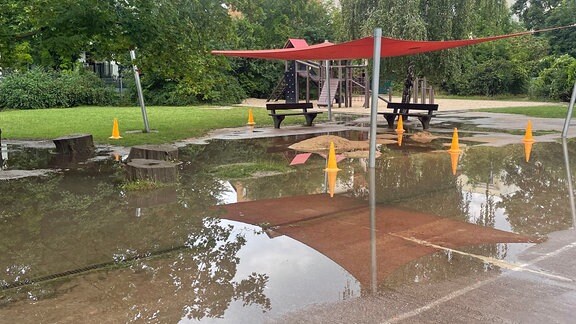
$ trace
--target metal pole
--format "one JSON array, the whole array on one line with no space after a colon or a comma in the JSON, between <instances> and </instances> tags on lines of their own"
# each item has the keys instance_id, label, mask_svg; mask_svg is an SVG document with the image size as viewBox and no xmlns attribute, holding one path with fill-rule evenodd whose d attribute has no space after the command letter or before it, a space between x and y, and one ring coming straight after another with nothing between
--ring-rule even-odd
<instances>
[{"instance_id":1,"label":"metal pole","mask_svg":"<svg viewBox=\"0 0 576 324\"><path fill-rule=\"evenodd\" d=\"M338 88L338 92L337 96L338 100L338 107L341 108L342 100L342 72L341 61L338 61L339 66L338 69L338 84L339 84Z\"/></svg>"},{"instance_id":2,"label":"metal pole","mask_svg":"<svg viewBox=\"0 0 576 324\"><path fill-rule=\"evenodd\" d=\"M371 258L371 285L372 295L377 293L377 270L376 237L376 222L375 218L376 212L376 200L375 177L375 168L372 167L368 169L369 173L369 193L370 215L370 222Z\"/></svg>"},{"instance_id":3,"label":"metal pole","mask_svg":"<svg viewBox=\"0 0 576 324\"><path fill-rule=\"evenodd\" d=\"M327 103L328 115L329 121L332 121L332 110L331 112L332 105L331 94L330 73L330 62L328 59L326 62L326 76L327 96Z\"/></svg>"},{"instance_id":4,"label":"metal pole","mask_svg":"<svg viewBox=\"0 0 576 324\"><path fill-rule=\"evenodd\" d=\"M369 108L370 104L369 105L370 97L370 82L368 72L368 61L366 58L364 61L364 81L365 95L364 108Z\"/></svg>"},{"instance_id":5,"label":"metal pole","mask_svg":"<svg viewBox=\"0 0 576 324\"><path fill-rule=\"evenodd\" d=\"M306 102L307 103L311 102L310 101L310 69L312 69L308 66L306 66Z\"/></svg>"},{"instance_id":6,"label":"metal pole","mask_svg":"<svg viewBox=\"0 0 576 324\"><path fill-rule=\"evenodd\" d=\"M369 168L375 168L376 134L378 105L379 74L380 74L381 39L382 32L381 28L376 28L374 31L374 46L373 61L372 84L372 100L371 104L370 127L369 150Z\"/></svg>"},{"instance_id":7,"label":"metal pole","mask_svg":"<svg viewBox=\"0 0 576 324\"><path fill-rule=\"evenodd\" d=\"M567 138L562 138L562 144L564 156L566 172L567 172L567 179L569 195L570 205L572 215L572 219L573 223L572 225L573 229L576 229L576 208L574 198L574 193L572 179L571 171L569 162L569 158L567 142Z\"/></svg>"},{"instance_id":8,"label":"metal pole","mask_svg":"<svg viewBox=\"0 0 576 324\"><path fill-rule=\"evenodd\" d=\"M2 153L3 155L2 142L2 131L0 128L0 170L2 169L3 163L3 157Z\"/></svg>"},{"instance_id":9,"label":"metal pole","mask_svg":"<svg viewBox=\"0 0 576 324\"><path fill-rule=\"evenodd\" d=\"M568 133L569 124L571 119L574 106L576 99L576 80L575 82L569 106L569 107L565 121L562 134L562 138L566 138Z\"/></svg>"},{"instance_id":10,"label":"metal pole","mask_svg":"<svg viewBox=\"0 0 576 324\"><path fill-rule=\"evenodd\" d=\"M135 64L133 64L134 76L138 94L138 98L141 109L146 133L149 133L150 131L147 115L146 108L144 103L144 99L141 86L138 68ZM130 54L131 59L133 62L136 58L135 51L131 49Z\"/></svg>"}]
</instances>

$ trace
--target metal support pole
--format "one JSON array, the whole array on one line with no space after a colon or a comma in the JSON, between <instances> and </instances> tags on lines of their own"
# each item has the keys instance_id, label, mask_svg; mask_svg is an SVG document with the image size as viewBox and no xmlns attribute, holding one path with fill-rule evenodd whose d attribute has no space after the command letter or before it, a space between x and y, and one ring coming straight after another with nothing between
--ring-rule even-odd
<instances>
[{"instance_id":1,"label":"metal support pole","mask_svg":"<svg viewBox=\"0 0 576 324\"><path fill-rule=\"evenodd\" d=\"M365 95L364 108L369 108L370 106L370 82L368 70L368 60L364 60L364 77L365 91Z\"/></svg>"},{"instance_id":2,"label":"metal support pole","mask_svg":"<svg viewBox=\"0 0 576 324\"><path fill-rule=\"evenodd\" d=\"M137 67L134 63L133 65L134 75L138 94L138 98L141 109L146 133L149 133L150 131L147 115L146 108L144 103L144 99L141 85L140 81L139 72ZM131 50L130 53L131 60L133 61L136 59L135 52L134 50Z\"/></svg>"},{"instance_id":3,"label":"metal support pole","mask_svg":"<svg viewBox=\"0 0 576 324\"><path fill-rule=\"evenodd\" d=\"M0 170L2 169L3 163L3 157L2 153L3 155L2 142L2 131L0 128Z\"/></svg>"},{"instance_id":4,"label":"metal support pole","mask_svg":"<svg viewBox=\"0 0 576 324\"><path fill-rule=\"evenodd\" d=\"M306 66L306 103L309 103L310 101L310 69L312 69L308 66Z\"/></svg>"},{"instance_id":5,"label":"metal support pole","mask_svg":"<svg viewBox=\"0 0 576 324\"><path fill-rule=\"evenodd\" d=\"M566 138L568 133L569 126L572 115L573 110L576 99L576 81L575 81L569 106L562 133L562 138Z\"/></svg>"},{"instance_id":6,"label":"metal support pole","mask_svg":"<svg viewBox=\"0 0 576 324\"><path fill-rule=\"evenodd\" d=\"M377 294L377 274L378 268L377 270L376 237L376 211L375 213L376 207L375 170L376 169L372 167L368 169L369 173L369 193L370 215L370 238L371 242L370 246L371 256L371 286L372 294Z\"/></svg>"},{"instance_id":7,"label":"metal support pole","mask_svg":"<svg viewBox=\"0 0 576 324\"><path fill-rule=\"evenodd\" d=\"M338 92L337 96L338 100L338 107L341 108L342 100L342 72L341 61L338 61L339 66L338 69L338 84L339 84L338 88Z\"/></svg>"},{"instance_id":8,"label":"metal support pole","mask_svg":"<svg viewBox=\"0 0 576 324\"><path fill-rule=\"evenodd\" d=\"M371 104L370 127L369 150L369 168L375 168L376 134L377 121L378 103L379 76L380 72L381 43L381 38L382 32L381 28L376 28L374 31L374 46L373 61L372 84L372 100Z\"/></svg>"},{"instance_id":9,"label":"metal support pole","mask_svg":"<svg viewBox=\"0 0 576 324\"><path fill-rule=\"evenodd\" d=\"M562 138L562 144L564 156L566 172L567 172L567 179L569 195L570 205L573 223L572 226L573 229L576 229L576 208L574 198L574 193L572 180L572 176L569 162L569 158L567 142L567 138Z\"/></svg>"},{"instance_id":10,"label":"metal support pole","mask_svg":"<svg viewBox=\"0 0 576 324\"><path fill-rule=\"evenodd\" d=\"M330 62L328 59L326 62L326 76L327 96L327 101L328 117L329 121L332 121L332 110L331 112L332 104L331 95L330 68Z\"/></svg>"},{"instance_id":11,"label":"metal support pole","mask_svg":"<svg viewBox=\"0 0 576 324\"><path fill-rule=\"evenodd\" d=\"M413 103L418 103L419 89L419 78L416 78L415 82L413 84Z\"/></svg>"}]
</instances>

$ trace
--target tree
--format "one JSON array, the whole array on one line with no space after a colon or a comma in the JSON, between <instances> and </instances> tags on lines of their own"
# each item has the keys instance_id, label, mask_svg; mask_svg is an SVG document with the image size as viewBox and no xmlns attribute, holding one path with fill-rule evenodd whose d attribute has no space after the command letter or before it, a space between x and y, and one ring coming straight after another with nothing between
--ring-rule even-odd
<instances>
[{"instance_id":1,"label":"tree","mask_svg":"<svg viewBox=\"0 0 576 324\"><path fill-rule=\"evenodd\" d=\"M58 69L74 69L80 53L88 52L92 60L114 59L126 65L131 65L127 53L132 49L138 49L138 66L144 74L142 79L148 94L169 90L167 97L179 96L188 98L186 103L202 101L239 101L243 92L226 73L229 66L226 59L211 55L210 50L221 47L232 39L234 29L227 8L220 3L208 0L127 0L123 1L107 0L25 0L21 1L10 1L1 5L2 10L0 36L1 66L9 68L18 68L25 64L31 64ZM22 57L22 53L31 55Z\"/></svg>"},{"instance_id":2,"label":"tree","mask_svg":"<svg viewBox=\"0 0 576 324\"><path fill-rule=\"evenodd\" d=\"M551 53L558 55L568 54L576 58L576 49L573 45L576 41L576 31L573 27L568 29L558 30L546 34L546 36L549 40L551 48ZM546 20L546 27L565 26L573 24L576 22L576 2L572 0L566 0L561 3L553 10L551 10Z\"/></svg>"},{"instance_id":3,"label":"tree","mask_svg":"<svg viewBox=\"0 0 576 324\"><path fill-rule=\"evenodd\" d=\"M531 82L530 95L536 98L541 98L559 101L570 101L573 86L576 79L576 59L569 55L566 54L561 56L551 57L545 61L551 61L550 66L542 69L536 78Z\"/></svg>"},{"instance_id":4,"label":"tree","mask_svg":"<svg viewBox=\"0 0 576 324\"><path fill-rule=\"evenodd\" d=\"M344 0L342 4L342 30L351 32L344 33L343 37L349 37L368 36L375 27L381 27L384 36L405 39L428 40L447 40L498 34L510 30L510 23L508 10L505 0L447 0L443 1L415 0L404 1L394 0L380 1L358 0ZM385 59L383 66L383 74L386 79L404 79L403 75L408 64L414 62L417 76L424 75L435 84L441 85L462 75L474 61L467 49L456 49L433 53L423 54L406 58Z\"/></svg>"},{"instance_id":5,"label":"tree","mask_svg":"<svg viewBox=\"0 0 576 324\"><path fill-rule=\"evenodd\" d=\"M513 13L517 15L524 24L527 29L541 29L546 27L546 18L549 14L552 11L559 6L562 0L516 0L511 9Z\"/></svg>"},{"instance_id":6,"label":"tree","mask_svg":"<svg viewBox=\"0 0 576 324\"><path fill-rule=\"evenodd\" d=\"M527 29L542 29L550 27L566 26L573 24L576 20L576 3L572 0L517 0L512 7L512 11L516 14ZM567 29L557 30L543 35L550 43L550 54L561 55L566 53L576 57L576 50L572 45L576 40L576 31L572 28Z\"/></svg>"},{"instance_id":7,"label":"tree","mask_svg":"<svg viewBox=\"0 0 576 324\"><path fill-rule=\"evenodd\" d=\"M303 38L310 44L320 43L326 40L333 40L333 35L330 8L319 1L303 0L292 1L288 0L273 1L261 0L240 0L232 3L232 7L235 11L233 22L235 27L236 33L235 43L230 47L240 49L257 49L282 48L289 38ZM284 64L278 61L270 61L247 59L232 59L233 73L250 96L263 98L268 96L283 74Z\"/></svg>"}]
</instances>

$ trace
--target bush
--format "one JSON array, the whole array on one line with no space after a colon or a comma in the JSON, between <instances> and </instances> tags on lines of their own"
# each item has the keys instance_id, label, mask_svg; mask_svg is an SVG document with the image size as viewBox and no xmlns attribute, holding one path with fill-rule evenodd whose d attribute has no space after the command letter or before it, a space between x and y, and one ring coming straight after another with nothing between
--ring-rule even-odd
<instances>
[{"instance_id":1,"label":"bush","mask_svg":"<svg viewBox=\"0 0 576 324\"><path fill-rule=\"evenodd\" d=\"M443 88L450 90L448 92L464 95L473 95L492 96L504 94L512 94L516 95L526 93L529 82L528 73L520 64L512 61L500 59L491 59L472 66L463 74L446 83Z\"/></svg>"},{"instance_id":2,"label":"bush","mask_svg":"<svg viewBox=\"0 0 576 324\"><path fill-rule=\"evenodd\" d=\"M142 85L146 105L177 106L194 105L206 103L215 104L229 104L240 103L246 96L244 91L235 78L224 75L217 74L216 76L210 75L206 75L203 86L199 86L197 82L186 80L175 81L171 80L151 80L146 77L142 78ZM136 90L134 86L132 95L136 98Z\"/></svg>"},{"instance_id":3,"label":"bush","mask_svg":"<svg viewBox=\"0 0 576 324\"><path fill-rule=\"evenodd\" d=\"M549 67L542 69L536 78L531 81L529 94L532 98L541 99L556 101L569 101L570 99L576 76L576 59L567 54L555 58L555 59Z\"/></svg>"},{"instance_id":4,"label":"bush","mask_svg":"<svg viewBox=\"0 0 576 324\"><path fill-rule=\"evenodd\" d=\"M67 71L63 72L47 71L39 68L35 68L30 70L22 72L16 72L7 76L0 81L0 109L10 108L13 109L37 109L59 107L70 107L82 105L108 105L113 103L117 97L113 89L107 88L104 84L97 76L90 72L84 71Z\"/></svg>"}]
</instances>

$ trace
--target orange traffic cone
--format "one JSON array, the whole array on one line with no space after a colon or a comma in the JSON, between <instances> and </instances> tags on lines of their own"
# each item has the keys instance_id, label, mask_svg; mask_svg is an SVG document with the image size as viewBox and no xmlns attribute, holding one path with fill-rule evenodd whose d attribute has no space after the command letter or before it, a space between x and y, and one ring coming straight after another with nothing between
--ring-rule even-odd
<instances>
[{"instance_id":1,"label":"orange traffic cone","mask_svg":"<svg viewBox=\"0 0 576 324\"><path fill-rule=\"evenodd\" d=\"M523 139L525 155L525 159L527 163L528 162L530 158L532 147L535 141L533 138L532 133L532 125L531 120L528 120L526 131L525 135Z\"/></svg>"},{"instance_id":2,"label":"orange traffic cone","mask_svg":"<svg viewBox=\"0 0 576 324\"><path fill-rule=\"evenodd\" d=\"M326 172L328 177L328 186L330 197L332 197L334 196L336 181L338 170L328 170L327 168Z\"/></svg>"},{"instance_id":3,"label":"orange traffic cone","mask_svg":"<svg viewBox=\"0 0 576 324\"><path fill-rule=\"evenodd\" d=\"M451 162L452 172L454 176L456 173L459 156L461 152L460 148L459 150L458 135L457 128L454 128L454 129L451 146L449 150L448 151L450 154L451 158Z\"/></svg>"},{"instance_id":4,"label":"orange traffic cone","mask_svg":"<svg viewBox=\"0 0 576 324\"><path fill-rule=\"evenodd\" d=\"M334 143L332 142L331 141L330 146L328 158L327 167L325 170L326 171L338 171L340 170L337 166Z\"/></svg>"},{"instance_id":5,"label":"orange traffic cone","mask_svg":"<svg viewBox=\"0 0 576 324\"><path fill-rule=\"evenodd\" d=\"M399 146L403 145L402 144L403 137L403 133L401 132L400 131L397 135L397 141Z\"/></svg>"},{"instance_id":6,"label":"orange traffic cone","mask_svg":"<svg viewBox=\"0 0 576 324\"><path fill-rule=\"evenodd\" d=\"M118 139L123 138L120 135L119 130L117 118L114 118L113 125L112 136L108 138L113 139Z\"/></svg>"},{"instance_id":7,"label":"orange traffic cone","mask_svg":"<svg viewBox=\"0 0 576 324\"><path fill-rule=\"evenodd\" d=\"M395 131L398 133L402 133L404 132L403 123L403 119L402 115L399 115L398 118L397 127Z\"/></svg>"},{"instance_id":8,"label":"orange traffic cone","mask_svg":"<svg viewBox=\"0 0 576 324\"><path fill-rule=\"evenodd\" d=\"M337 174L340 169L337 167L337 163L335 153L335 149L334 144L335 143L331 142L328 156L327 167L325 170L326 174L327 172L328 180L328 187L330 195L330 197L333 197L335 188Z\"/></svg>"},{"instance_id":9,"label":"orange traffic cone","mask_svg":"<svg viewBox=\"0 0 576 324\"><path fill-rule=\"evenodd\" d=\"M396 130L395 130L398 135L398 145L400 146L402 145L403 133L405 132L403 126L403 119L402 115L399 115L398 117L398 121Z\"/></svg>"},{"instance_id":10,"label":"orange traffic cone","mask_svg":"<svg viewBox=\"0 0 576 324\"><path fill-rule=\"evenodd\" d=\"M248 112L248 120L247 125L251 125L249 126L255 125L255 123L253 115L252 109L249 109Z\"/></svg>"}]
</instances>

